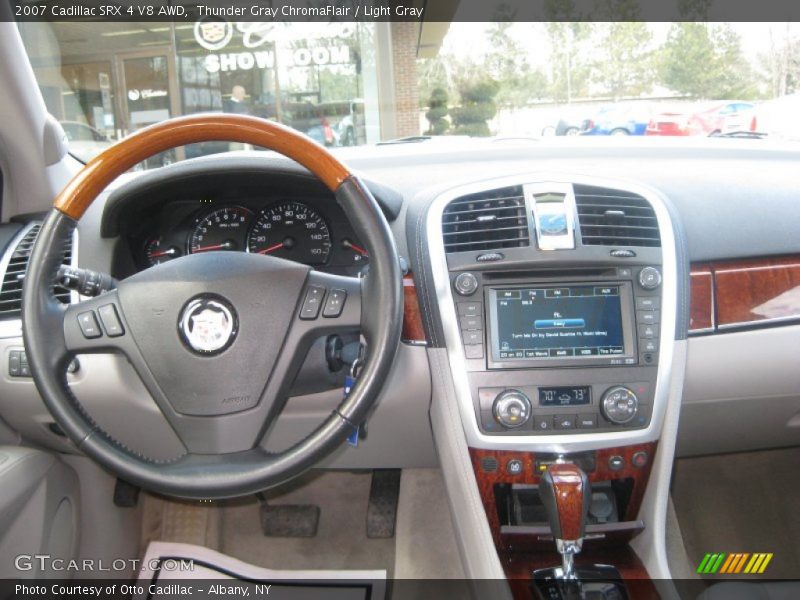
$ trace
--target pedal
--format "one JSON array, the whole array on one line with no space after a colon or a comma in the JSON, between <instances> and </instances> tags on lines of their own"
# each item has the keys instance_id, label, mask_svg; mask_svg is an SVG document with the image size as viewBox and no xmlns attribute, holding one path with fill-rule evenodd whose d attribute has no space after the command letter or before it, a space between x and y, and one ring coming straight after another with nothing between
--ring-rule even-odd
<instances>
[{"instance_id":1,"label":"pedal","mask_svg":"<svg viewBox=\"0 0 800 600\"><path fill-rule=\"evenodd\" d=\"M271 505L263 502L260 508L261 527L264 535L270 537L283 537L308 538L316 536L320 515L320 508L316 505Z\"/></svg>"},{"instance_id":2,"label":"pedal","mask_svg":"<svg viewBox=\"0 0 800 600\"><path fill-rule=\"evenodd\" d=\"M367 516L367 538L389 538L394 537L400 486L401 470L397 469L373 470Z\"/></svg>"}]
</instances>

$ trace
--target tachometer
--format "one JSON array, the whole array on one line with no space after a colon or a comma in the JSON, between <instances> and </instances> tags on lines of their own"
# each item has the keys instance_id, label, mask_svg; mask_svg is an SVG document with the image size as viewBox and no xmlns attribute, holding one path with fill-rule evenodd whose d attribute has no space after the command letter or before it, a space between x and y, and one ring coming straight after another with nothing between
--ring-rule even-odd
<instances>
[{"instance_id":1,"label":"tachometer","mask_svg":"<svg viewBox=\"0 0 800 600\"><path fill-rule=\"evenodd\" d=\"M248 252L276 256L310 265L321 265L326 263L331 253L331 236L326 222L318 212L301 202L287 202L263 209L258 215L250 231L248 238Z\"/></svg>"},{"instance_id":2,"label":"tachometer","mask_svg":"<svg viewBox=\"0 0 800 600\"><path fill-rule=\"evenodd\" d=\"M188 244L190 253L217 251L244 250L245 244L247 227L252 216L252 212L246 208L234 206L220 208L197 219Z\"/></svg>"},{"instance_id":3,"label":"tachometer","mask_svg":"<svg viewBox=\"0 0 800 600\"><path fill-rule=\"evenodd\" d=\"M151 239L146 243L144 251L146 261L148 266L154 266L181 256L182 252L178 247L172 245L164 244L160 237Z\"/></svg>"}]
</instances>

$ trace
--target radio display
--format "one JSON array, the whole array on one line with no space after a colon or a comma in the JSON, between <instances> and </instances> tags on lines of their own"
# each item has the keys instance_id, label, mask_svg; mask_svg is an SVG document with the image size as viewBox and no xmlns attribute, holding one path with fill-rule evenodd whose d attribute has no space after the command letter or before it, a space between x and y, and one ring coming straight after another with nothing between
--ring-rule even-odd
<instances>
[{"instance_id":1,"label":"radio display","mask_svg":"<svg viewBox=\"0 0 800 600\"><path fill-rule=\"evenodd\" d=\"M627 355L623 325L621 291L625 289L619 284L605 285L588 285L553 287L532 287L490 290L490 300L493 304L493 354L496 360L506 361L540 359L610 358Z\"/></svg>"}]
</instances>

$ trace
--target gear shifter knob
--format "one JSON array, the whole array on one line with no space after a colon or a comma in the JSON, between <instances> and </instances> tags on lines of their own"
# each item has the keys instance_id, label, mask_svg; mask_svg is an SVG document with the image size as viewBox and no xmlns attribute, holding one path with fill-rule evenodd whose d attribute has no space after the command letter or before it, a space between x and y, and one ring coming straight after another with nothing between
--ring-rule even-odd
<instances>
[{"instance_id":1,"label":"gear shifter knob","mask_svg":"<svg viewBox=\"0 0 800 600\"><path fill-rule=\"evenodd\" d=\"M568 463L556 463L549 466L540 478L539 495L546 510L552 533L556 541L557 548L563 559L563 578L568 579L574 578L573 557L581 550L590 503L591 493L588 477L578 466Z\"/></svg>"}]
</instances>

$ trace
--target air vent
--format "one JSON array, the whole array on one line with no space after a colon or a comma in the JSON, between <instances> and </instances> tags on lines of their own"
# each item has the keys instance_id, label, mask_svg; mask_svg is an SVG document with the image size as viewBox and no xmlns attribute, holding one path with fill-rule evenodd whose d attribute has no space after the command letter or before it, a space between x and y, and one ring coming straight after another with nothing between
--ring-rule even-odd
<instances>
[{"instance_id":1,"label":"air vent","mask_svg":"<svg viewBox=\"0 0 800 600\"><path fill-rule=\"evenodd\" d=\"M584 185L575 185L574 190L583 245L660 247L660 237L657 219L654 210L646 199L634 193Z\"/></svg>"},{"instance_id":2,"label":"air vent","mask_svg":"<svg viewBox=\"0 0 800 600\"><path fill-rule=\"evenodd\" d=\"M0 289L0 319L19 318L21 313L22 287L32 249L42 225L37 223L32 226L14 249L5 271ZM70 300L70 291L63 288L57 287L54 294L63 303L68 304ZM64 264L71 264L72 254L72 241L66 243Z\"/></svg>"},{"instance_id":3,"label":"air vent","mask_svg":"<svg viewBox=\"0 0 800 600\"><path fill-rule=\"evenodd\" d=\"M529 245L528 222L522 188L517 186L464 196L449 202L443 213L442 224L445 252L458 252L523 247Z\"/></svg>"}]
</instances>

